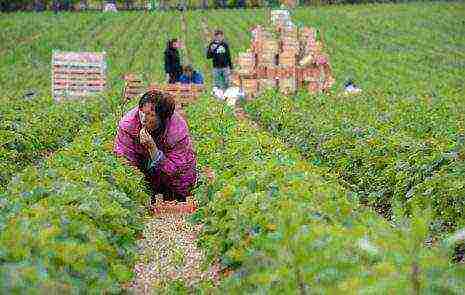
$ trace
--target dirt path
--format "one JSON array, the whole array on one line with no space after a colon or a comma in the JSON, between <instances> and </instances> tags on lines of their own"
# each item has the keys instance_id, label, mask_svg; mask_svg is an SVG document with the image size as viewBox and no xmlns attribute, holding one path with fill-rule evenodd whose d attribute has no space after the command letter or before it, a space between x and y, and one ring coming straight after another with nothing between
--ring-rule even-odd
<instances>
[{"instance_id":1,"label":"dirt path","mask_svg":"<svg viewBox=\"0 0 465 295\"><path fill-rule=\"evenodd\" d=\"M138 253L139 257L134 269L135 276L133 281L128 287L128 291L135 294L146 294L163 293L163 288L167 286L170 282L181 281L188 287L192 287L203 281L211 281L218 285L222 271L219 264L215 264L206 269L203 268L204 258L204 253L198 247L196 242L197 237L201 230L201 225L195 225L189 222L187 214L164 214L148 217L146 221L142 239L138 243ZM258 128L258 124L248 118L245 112L240 106L235 106L235 115L238 120L247 120L254 128ZM206 166L203 172L211 182L214 178L214 172ZM181 107L177 110L185 116Z\"/></svg>"},{"instance_id":2,"label":"dirt path","mask_svg":"<svg viewBox=\"0 0 465 295\"><path fill-rule=\"evenodd\" d=\"M139 261L135 266L135 279L130 287L130 291L136 294L148 294L159 293L169 282L178 281L183 281L186 286L191 287L205 280L210 280L217 284L219 277L219 266L215 265L206 270L201 269L204 261L204 253L197 247L196 242L197 236L201 229L201 226L192 224L185 219L189 216L182 214L165 214L159 216L150 218L146 221L146 225L144 231L144 239L140 240L138 245L139 255Z\"/></svg>"}]
</instances>

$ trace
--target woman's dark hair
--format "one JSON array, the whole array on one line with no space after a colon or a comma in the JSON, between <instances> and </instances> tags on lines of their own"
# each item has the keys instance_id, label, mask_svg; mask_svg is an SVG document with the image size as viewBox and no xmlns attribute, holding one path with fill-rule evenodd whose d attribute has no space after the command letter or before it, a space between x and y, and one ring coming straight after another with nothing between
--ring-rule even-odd
<instances>
[{"instance_id":1,"label":"woman's dark hair","mask_svg":"<svg viewBox=\"0 0 465 295\"><path fill-rule=\"evenodd\" d=\"M149 91L143 94L140 99L138 104L139 108L143 108L147 103L151 103L155 105L156 103L157 97L161 95L161 93L160 91L152 90L154 91ZM160 94L157 93L159 92Z\"/></svg>"},{"instance_id":2,"label":"woman's dark hair","mask_svg":"<svg viewBox=\"0 0 465 295\"><path fill-rule=\"evenodd\" d=\"M150 103L154 104L154 109L156 116L158 120L158 124L157 129L153 131L151 135L155 139L161 136L165 133L168 122L171 118L174 113L175 107L175 101L173 96L168 93L157 90L152 90L147 92L143 95L139 101L139 108L142 108L145 104Z\"/></svg>"},{"instance_id":3,"label":"woman's dark hair","mask_svg":"<svg viewBox=\"0 0 465 295\"><path fill-rule=\"evenodd\" d=\"M174 47L174 43L175 43L179 40L176 38L175 38L168 40L167 45L166 51L167 50L171 50L175 49Z\"/></svg>"}]
</instances>

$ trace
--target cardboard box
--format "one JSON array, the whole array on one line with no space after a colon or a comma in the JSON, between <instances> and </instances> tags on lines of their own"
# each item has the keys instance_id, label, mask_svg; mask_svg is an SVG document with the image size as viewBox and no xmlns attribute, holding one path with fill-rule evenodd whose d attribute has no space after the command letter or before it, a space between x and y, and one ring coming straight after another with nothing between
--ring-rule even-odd
<instances>
[{"instance_id":1,"label":"cardboard box","mask_svg":"<svg viewBox=\"0 0 465 295\"><path fill-rule=\"evenodd\" d=\"M279 88L280 92L284 94L288 94L295 93L297 89L297 85L295 77L291 77L289 78L280 79L279 82Z\"/></svg>"},{"instance_id":2,"label":"cardboard box","mask_svg":"<svg viewBox=\"0 0 465 295\"><path fill-rule=\"evenodd\" d=\"M275 79L262 79L258 80L258 84L259 83L258 87L260 91L264 91L274 89L276 89L278 85L278 81Z\"/></svg>"},{"instance_id":3,"label":"cardboard box","mask_svg":"<svg viewBox=\"0 0 465 295\"><path fill-rule=\"evenodd\" d=\"M246 96L250 97L254 97L257 95L258 89L258 83L257 79L242 79L242 88L246 95Z\"/></svg>"},{"instance_id":4,"label":"cardboard box","mask_svg":"<svg viewBox=\"0 0 465 295\"><path fill-rule=\"evenodd\" d=\"M295 67L297 61L296 56L294 52L284 52L279 55L279 65L282 65L288 67Z\"/></svg>"}]
</instances>

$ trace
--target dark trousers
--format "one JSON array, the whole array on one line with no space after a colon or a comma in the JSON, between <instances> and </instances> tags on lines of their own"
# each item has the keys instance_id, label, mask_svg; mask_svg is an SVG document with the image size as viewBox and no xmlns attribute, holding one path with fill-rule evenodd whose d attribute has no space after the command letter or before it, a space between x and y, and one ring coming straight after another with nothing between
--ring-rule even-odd
<instances>
[{"instance_id":1,"label":"dark trousers","mask_svg":"<svg viewBox=\"0 0 465 295\"><path fill-rule=\"evenodd\" d=\"M169 82L167 83L172 84L174 84L180 81L179 80L179 79L181 75L179 74L181 73L169 73Z\"/></svg>"}]
</instances>

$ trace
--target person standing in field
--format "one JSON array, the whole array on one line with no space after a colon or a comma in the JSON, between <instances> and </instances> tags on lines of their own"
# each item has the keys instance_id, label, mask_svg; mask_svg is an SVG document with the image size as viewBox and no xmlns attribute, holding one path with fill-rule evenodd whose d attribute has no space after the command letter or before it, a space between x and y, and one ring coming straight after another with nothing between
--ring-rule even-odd
<instances>
[{"instance_id":1,"label":"person standing in field","mask_svg":"<svg viewBox=\"0 0 465 295\"><path fill-rule=\"evenodd\" d=\"M224 40L224 35L222 31L216 30L214 34L214 39L209 45L207 49L207 59L212 59L213 65L213 70L214 86L218 88L225 89L229 88L229 82L230 72L233 68L232 65L229 46Z\"/></svg>"},{"instance_id":2,"label":"person standing in field","mask_svg":"<svg viewBox=\"0 0 465 295\"><path fill-rule=\"evenodd\" d=\"M176 39L172 39L167 42L167 47L164 53L164 66L167 80L169 84L174 84L178 82L180 77L182 74L182 68L180 59L180 55L178 49L181 48L181 43Z\"/></svg>"}]
</instances>

